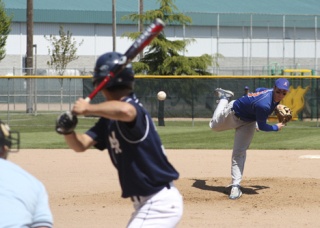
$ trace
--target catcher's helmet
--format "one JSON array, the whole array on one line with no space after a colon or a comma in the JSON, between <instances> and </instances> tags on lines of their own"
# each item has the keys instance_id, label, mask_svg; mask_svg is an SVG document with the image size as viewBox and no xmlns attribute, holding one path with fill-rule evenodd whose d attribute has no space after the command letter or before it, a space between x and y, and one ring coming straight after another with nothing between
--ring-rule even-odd
<instances>
[{"instance_id":1,"label":"catcher's helmet","mask_svg":"<svg viewBox=\"0 0 320 228\"><path fill-rule=\"evenodd\" d=\"M19 132L15 131L11 131L9 126L0 120L0 147L6 146L10 151L14 151L11 149L18 151L20 146L20 137Z\"/></svg>"},{"instance_id":2,"label":"catcher's helmet","mask_svg":"<svg viewBox=\"0 0 320 228\"><path fill-rule=\"evenodd\" d=\"M97 59L94 71L93 80L93 85L97 85L109 74L110 70L114 67L125 58L125 56L117 52L110 52L102 55ZM127 64L125 68L118 74L114 77L110 79L110 81L106 84L105 88L111 88L117 86L129 86L127 87L133 88L134 76L134 72L131 64Z\"/></svg>"}]
</instances>

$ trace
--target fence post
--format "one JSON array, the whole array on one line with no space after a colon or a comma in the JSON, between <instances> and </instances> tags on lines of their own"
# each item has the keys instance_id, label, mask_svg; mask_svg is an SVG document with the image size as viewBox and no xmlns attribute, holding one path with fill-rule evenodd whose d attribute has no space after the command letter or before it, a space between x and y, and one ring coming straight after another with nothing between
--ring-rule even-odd
<instances>
[{"instance_id":1,"label":"fence post","mask_svg":"<svg viewBox=\"0 0 320 228\"><path fill-rule=\"evenodd\" d=\"M165 126L164 117L164 101L166 100L158 100L158 126Z\"/></svg>"}]
</instances>

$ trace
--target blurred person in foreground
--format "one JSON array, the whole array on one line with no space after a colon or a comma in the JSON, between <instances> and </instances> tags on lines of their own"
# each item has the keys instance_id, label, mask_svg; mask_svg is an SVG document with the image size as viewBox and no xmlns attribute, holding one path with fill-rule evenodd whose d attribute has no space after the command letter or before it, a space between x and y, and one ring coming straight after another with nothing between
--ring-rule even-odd
<instances>
[{"instance_id":1,"label":"blurred person in foreground","mask_svg":"<svg viewBox=\"0 0 320 228\"><path fill-rule=\"evenodd\" d=\"M43 184L33 176L17 165L7 160L9 152L16 152L19 150L20 140L19 132L10 130L9 126L0 120L0 228L8 227L21 228L21 227L44 228L49 228L53 227L53 219L49 205L48 194Z\"/></svg>"},{"instance_id":2,"label":"blurred person in foreground","mask_svg":"<svg viewBox=\"0 0 320 228\"><path fill-rule=\"evenodd\" d=\"M242 194L240 183L241 183L245 164L247 151L252 141L257 124L260 131L275 132L279 131L286 125L283 123L277 123L273 125L268 125L267 120L277 106L284 98L288 92L290 84L288 80L284 78L280 78L275 81L273 88L260 88L256 89L256 92L250 93L235 100L229 101L235 94L231 91L218 88L214 92L220 99L219 103L213 114L212 118L209 123L210 128L215 131L221 131L235 129L235 133L232 156L231 172L232 180L229 198L234 200L240 198Z\"/></svg>"},{"instance_id":3,"label":"blurred person in foreground","mask_svg":"<svg viewBox=\"0 0 320 228\"><path fill-rule=\"evenodd\" d=\"M83 152L93 146L100 150L107 149L112 162L117 170L123 198L130 198L133 204L135 210L132 214L127 226L131 228L140 227L161 227L165 228L176 227L182 216L183 210L183 201L182 196L172 182L180 177L178 173L168 160L163 146L154 124L150 116L133 92L134 78L134 73L131 64L128 64L122 71L110 79L101 91L106 101L96 104L90 104L85 99L81 98L76 101L72 109L72 114L69 112L61 114L57 119L56 130L59 134L63 134L66 142L70 148L77 152ZM109 52L100 56L97 60L94 72L93 81L94 87L98 86L103 79L110 76L110 70L118 64L124 56L116 52ZM84 133L76 133L74 130L77 124L77 115L99 116L98 122Z\"/></svg>"}]
</instances>

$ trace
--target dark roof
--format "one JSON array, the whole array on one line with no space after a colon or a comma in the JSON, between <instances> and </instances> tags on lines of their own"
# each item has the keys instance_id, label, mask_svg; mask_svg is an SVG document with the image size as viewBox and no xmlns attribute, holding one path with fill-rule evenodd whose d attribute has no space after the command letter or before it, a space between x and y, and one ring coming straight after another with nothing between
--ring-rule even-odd
<instances>
[{"instance_id":1,"label":"dark roof","mask_svg":"<svg viewBox=\"0 0 320 228\"><path fill-rule=\"evenodd\" d=\"M207 25L215 25L217 22L217 14L219 14L220 24L227 26L241 26L245 23L249 23L251 14L256 24L253 26L259 26L259 23L266 24L266 20L272 26L273 21L280 21L284 14L288 18L297 23L304 27L310 27L305 21L310 21L311 27L314 26L314 16L320 16L320 0L270 0L266 1L248 0L172 0L177 7L179 12L183 13L192 18L192 25L204 26ZM33 0L34 16L34 22L61 23L81 23L112 24L112 0ZM2 0L9 15L13 15L13 22L26 22L26 8L27 0ZM121 17L138 12L139 0L116 0L117 24L134 24L130 21L124 21ZM159 8L159 0L144 0L144 11L151 10ZM282 23L277 22L274 26L282 26Z\"/></svg>"}]
</instances>

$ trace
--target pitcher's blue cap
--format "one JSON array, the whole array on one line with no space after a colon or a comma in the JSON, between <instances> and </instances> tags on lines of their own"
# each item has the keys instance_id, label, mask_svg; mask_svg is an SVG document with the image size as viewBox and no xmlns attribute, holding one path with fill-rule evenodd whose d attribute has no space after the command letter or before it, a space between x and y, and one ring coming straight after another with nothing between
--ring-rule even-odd
<instances>
[{"instance_id":1,"label":"pitcher's blue cap","mask_svg":"<svg viewBox=\"0 0 320 228\"><path fill-rule=\"evenodd\" d=\"M288 91L289 89L290 84L288 80L284 78L280 78L275 81L275 86L280 89L283 90L284 90Z\"/></svg>"},{"instance_id":2,"label":"pitcher's blue cap","mask_svg":"<svg viewBox=\"0 0 320 228\"><path fill-rule=\"evenodd\" d=\"M245 90L249 90L249 87L247 86L244 87Z\"/></svg>"}]
</instances>

